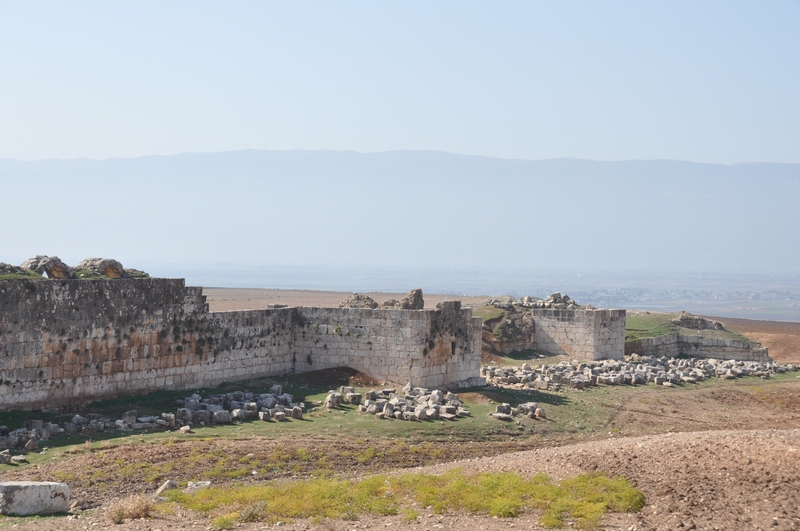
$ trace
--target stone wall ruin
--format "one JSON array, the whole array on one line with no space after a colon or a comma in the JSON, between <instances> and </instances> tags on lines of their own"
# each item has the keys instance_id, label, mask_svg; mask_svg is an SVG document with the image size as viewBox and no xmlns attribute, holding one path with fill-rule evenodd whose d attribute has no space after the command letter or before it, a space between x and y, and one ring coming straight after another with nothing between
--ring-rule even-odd
<instances>
[{"instance_id":1,"label":"stone wall ruin","mask_svg":"<svg viewBox=\"0 0 800 531\"><path fill-rule=\"evenodd\" d=\"M331 367L350 366L380 380L408 382L415 386L430 387L480 383L481 322L457 302L445 303L437 310L403 310L311 308L282 308L229 312L209 312L200 287L186 287L182 279L122 279L108 280L0 281L0 410L49 408L77 405L91 400L138 394L164 389L188 389L265 376L289 374Z\"/></svg>"}]
</instances>

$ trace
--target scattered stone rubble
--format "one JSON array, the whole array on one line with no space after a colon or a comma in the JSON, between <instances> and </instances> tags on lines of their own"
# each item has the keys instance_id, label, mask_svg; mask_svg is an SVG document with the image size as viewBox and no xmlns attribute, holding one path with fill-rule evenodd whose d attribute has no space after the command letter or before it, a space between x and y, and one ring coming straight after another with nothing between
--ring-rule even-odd
<instances>
[{"instance_id":1,"label":"scattered stone rubble","mask_svg":"<svg viewBox=\"0 0 800 531\"><path fill-rule=\"evenodd\" d=\"M71 421L61 424L45 423L41 420L26 420L24 427L11 431L5 426L0 427L0 464L10 464L17 456L11 456L7 449L23 449L29 452L38 451L41 442L61 433L89 435L112 430L132 430L179 429L184 432L190 432L192 426L201 426L211 424L227 424L249 420L280 421L303 418L305 403L294 403L292 395L282 392L281 385L273 385L269 393L255 394L245 391L240 391L212 396L204 399L196 394L176 402L181 406L175 413L163 413L159 416L140 416L137 411L129 411L123 414L121 419L111 420L98 414L74 415Z\"/></svg>"},{"instance_id":2,"label":"scattered stone rubble","mask_svg":"<svg viewBox=\"0 0 800 531\"><path fill-rule=\"evenodd\" d=\"M27 271L21 267L15 266L0 261L0 274L23 274Z\"/></svg>"},{"instance_id":3,"label":"scattered stone rubble","mask_svg":"<svg viewBox=\"0 0 800 531\"><path fill-rule=\"evenodd\" d=\"M378 307L378 303L374 301L371 297L358 293L353 293L344 299L339 305L340 308L364 308L373 309Z\"/></svg>"},{"instance_id":4,"label":"scattered stone rubble","mask_svg":"<svg viewBox=\"0 0 800 531\"><path fill-rule=\"evenodd\" d=\"M585 361L579 360L563 361L555 365L544 365L534 368L526 363L517 368L483 366L480 374L487 378L487 382L491 385L521 389L527 388L556 391L563 388L582 389L595 385L638 385L650 383L669 386L693 383L710 378L733 379L746 376L768 377L789 371L798 371L798 366L791 364L784 365L773 362L722 360L699 358L688 359L632 355L628 361L609 360L597 361Z\"/></svg>"},{"instance_id":5,"label":"scattered stone rubble","mask_svg":"<svg viewBox=\"0 0 800 531\"><path fill-rule=\"evenodd\" d=\"M490 416L502 421L509 421L513 420L513 417L522 416L532 419L547 419L545 412L534 402L526 402L514 408L508 403L497 404L495 413L490 413Z\"/></svg>"},{"instance_id":6,"label":"scattered stone rubble","mask_svg":"<svg viewBox=\"0 0 800 531\"><path fill-rule=\"evenodd\" d=\"M691 314L682 310L677 319L672 320L671 323L684 328L699 330L725 330L725 329L722 323Z\"/></svg>"},{"instance_id":7,"label":"scattered stone rubble","mask_svg":"<svg viewBox=\"0 0 800 531\"><path fill-rule=\"evenodd\" d=\"M550 295L544 300L538 297L530 296L525 296L521 298L517 298L509 296L489 299L486 303L486 305L509 310L516 306L534 309L593 309L593 307L586 305L580 305L567 295L563 295L559 292L555 292Z\"/></svg>"},{"instance_id":8,"label":"scattered stone rubble","mask_svg":"<svg viewBox=\"0 0 800 531\"><path fill-rule=\"evenodd\" d=\"M424 303L423 294L421 289L415 289L410 291L408 295L398 302L396 299L390 299L379 304L370 297L359 293L354 293L345 298L339 305L340 308L365 308L374 309L379 307L381 309L410 309L415 310L424 308Z\"/></svg>"},{"instance_id":9,"label":"scattered stone rubble","mask_svg":"<svg viewBox=\"0 0 800 531\"><path fill-rule=\"evenodd\" d=\"M436 420L453 420L457 417L470 417L470 411L464 408L457 394L436 389L431 390L426 388L414 387L409 383L398 394L396 388L388 388L380 390L371 390L364 393L356 393L353 387L343 386L336 391L330 391L324 402L325 407L329 409L337 408L344 404L358 405L358 412L374 415L382 419L392 419L413 421Z\"/></svg>"}]
</instances>

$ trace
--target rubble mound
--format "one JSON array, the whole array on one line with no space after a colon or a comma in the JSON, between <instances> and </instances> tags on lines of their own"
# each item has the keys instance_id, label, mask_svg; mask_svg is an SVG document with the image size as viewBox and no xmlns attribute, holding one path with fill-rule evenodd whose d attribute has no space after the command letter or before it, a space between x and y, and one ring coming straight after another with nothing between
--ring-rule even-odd
<instances>
[{"instance_id":1,"label":"rubble mound","mask_svg":"<svg viewBox=\"0 0 800 531\"><path fill-rule=\"evenodd\" d=\"M400 309L400 301L399 301L395 299L388 299L380 304L380 308L383 309Z\"/></svg>"},{"instance_id":2,"label":"rubble mound","mask_svg":"<svg viewBox=\"0 0 800 531\"><path fill-rule=\"evenodd\" d=\"M122 278L128 276L126 271L120 262L114 259L98 258L89 258L80 262L76 267L77 270L89 271L89 272L105 276L109 278Z\"/></svg>"},{"instance_id":3,"label":"rubble mound","mask_svg":"<svg viewBox=\"0 0 800 531\"><path fill-rule=\"evenodd\" d=\"M67 265L56 256L37 255L25 261L20 266L20 268L27 271L34 271L41 275L46 274L48 278L55 279L64 279L75 278L75 274L72 268Z\"/></svg>"},{"instance_id":4,"label":"rubble mound","mask_svg":"<svg viewBox=\"0 0 800 531\"><path fill-rule=\"evenodd\" d=\"M374 415L382 419L393 419L411 421L438 420L453 420L457 417L469 417L470 413L459 399L457 394L436 389L432 390L413 386L409 383L398 393L396 388L388 388L380 390L370 390L363 394L355 392L354 388L349 386L342 386L336 391L330 391L325 400L325 407L329 409L337 408L344 404L358 405L358 412Z\"/></svg>"},{"instance_id":5,"label":"rubble mound","mask_svg":"<svg viewBox=\"0 0 800 531\"><path fill-rule=\"evenodd\" d=\"M255 394L248 391L238 391L210 396L204 399L197 393L176 402L181 406L175 413L163 413L159 416L141 415L135 410L124 412L120 419L113 420L94 413L74 415L71 420L61 425L40 420L25 420L24 427L11 431L5 426L0 426L0 448L6 449L0 455L0 464L8 464L13 457L7 449L24 448L28 451L36 451L43 441L60 434L81 434L87 436L115 430L171 430L182 428L184 433L191 431L191 427L215 424L227 424L252 420L273 421L286 421L292 419L302 419L305 408L304 402L295 403L292 395L283 392L281 385L272 385L269 393Z\"/></svg>"},{"instance_id":6,"label":"rubble mound","mask_svg":"<svg viewBox=\"0 0 800 531\"><path fill-rule=\"evenodd\" d=\"M409 292L409 294L400 301L400 308L403 309L416 310L420 310L424 308L424 303L423 294L421 289L414 289Z\"/></svg>"},{"instance_id":7,"label":"rubble mound","mask_svg":"<svg viewBox=\"0 0 800 531\"><path fill-rule=\"evenodd\" d=\"M677 319L672 320L671 323L681 327L697 330L717 330L724 331L725 329L722 323L691 314L685 311L681 311Z\"/></svg>"},{"instance_id":8,"label":"rubble mound","mask_svg":"<svg viewBox=\"0 0 800 531\"><path fill-rule=\"evenodd\" d=\"M18 274L23 275L29 271L21 267L15 266L0 261L0 274Z\"/></svg>"},{"instance_id":9,"label":"rubble mound","mask_svg":"<svg viewBox=\"0 0 800 531\"><path fill-rule=\"evenodd\" d=\"M340 308L364 308L373 309L378 307L378 304L369 296L358 293L353 293L344 299L339 305Z\"/></svg>"},{"instance_id":10,"label":"rubble mound","mask_svg":"<svg viewBox=\"0 0 800 531\"><path fill-rule=\"evenodd\" d=\"M532 307L542 309L580 309L584 308L567 295L563 295L559 292L554 292L548 296L545 300L536 301Z\"/></svg>"},{"instance_id":11,"label":"rubble mound","mask_svg":"<svg viewBox=\"0 0 800 531\"><path fill-rule=\"evenodd\" d=\"M677 385L691 384L711 378L726 379L735 379L749 376L767 378L783 373L800 369L797 365L758 361L742 361L699 358L685 359L663 357L641 356L633 354L628 360L585 361L581 360L563 361L555 365L543 365L533 367L525 363L518 367L501 367L483 366L480 375L486 378L490 385L520 389L528 388L555 391L565 388L582 389L597 385L642 385L650 383L669 387Z\"/></svg>"},{"instance_id":12,"label":"rubble mound","mask_svg":"<svg viewBox=\"0 0 800 531\"><path fill-rule=\"evenodd\" d=\"M487 301L485 305L503 309L510 310L515 307L520 307L536 309L595 309L589 305L581 305L567 295L563 295L559 292L556 292L543 299L533 296L526 296L519 298L508 296L492 298Z\"/></svg>"}]
</instances>

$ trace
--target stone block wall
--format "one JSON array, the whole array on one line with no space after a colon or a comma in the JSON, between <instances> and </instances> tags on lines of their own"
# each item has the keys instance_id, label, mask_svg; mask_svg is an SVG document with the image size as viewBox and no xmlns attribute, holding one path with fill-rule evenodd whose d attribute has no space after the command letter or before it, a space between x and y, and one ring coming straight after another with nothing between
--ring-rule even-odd
<instances>
[{"instance_id":1,"label":"stone block wall","mask_svg":"<svg viewBox=\"0 0 800 531\"><path fill-rule=\"evenodd\" d=\"M471 318L471 310L462 310L457 302L438 310L355 310L296 308L210 313L200 288L186 287L182 279L119 279L101 280L0 281L0 410L49 408L75 405L97 399L144 393L156 390L201 387L231 381L346 365L378 378L421 386L447 385L478 376L480 360L480 320Z\"/></svg>"},{"instance_id":2,"label":"stone block wall","mask_svg":"<svg viewBox=\"0 0 800 531\"><path fill-rule=\"evenodd\" d=\"M768 349L760 345L747 343L739 340L716 339L673 333L626 343L625 355L636 353L640 355L660 357L675 357L682 355L694 357L744 361L772 361L768 353Z\"/></svg>"},{"instance_id":3,"label":"stone block wall","mask_svg":"<svg viewBox=\"0 0 800 531\"><path fill-rule=\"evenodd\" d=\"M534 340L536 350L554 354L564 354L574 358L591 360L606 359L623 359L625 344L625 328L626 314L625 310L578 310L556 309L533 309L532 313L535 325Z\"/></svg>"},{"instance_id":4,"label":"stone block wall","mask_svg":"<svg viewBox=\"0 0 800 531\"><path fill-rule=\"evenodd\" d=\"M459 302L445 302L441 310L391 310L312 308L297 308L297 322L295 330L294 351L296 355L295 372L341 366L347 366L368 374L377 379L399 382L410 382L414 385L425 387L445 386L468 380L478 376L480 368L481 318L473 318L471 310L461 308Z\"/></svg>"},{"instance_id":5,"label":"stone block wall","mask_svg":"<svg viewBox=\"0 0 800 531\"><path fill-rule=\"evenodd\" d=\"M681 354L693 357L701 357L727 360L750 361L772 361L769 356L767 348L759 345L755 345L738 340L729 340L705 338L697 336L679 335L678 340L678 348Z\"/></svg>"},{"instance_id":6,"label":"stone block wall","mask_svg":"<svg viewBox=\"0 0 800 531\"><path fill-rule=\"evenodd\" d=\"M677 357L680 353L678 342L678 333L674 333L654 337L646 338L626 343L625 348L625 355L635 354L634 353L645 356L665 357Z\"/></svg>"}]
</instances>

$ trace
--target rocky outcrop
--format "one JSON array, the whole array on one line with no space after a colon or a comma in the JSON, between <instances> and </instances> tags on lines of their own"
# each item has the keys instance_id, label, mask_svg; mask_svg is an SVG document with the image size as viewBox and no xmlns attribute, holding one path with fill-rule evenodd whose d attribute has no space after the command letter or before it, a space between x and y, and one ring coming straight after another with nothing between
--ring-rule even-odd
<instances>
[{"instance_id":1,"label":"rocky outcrop","mask_svg":"<svg viewBox=\"0 0 800 531\"><path fill-rule=\"evenodd\" d=\"M72 268L67 265L56 256L37 255L33 258L27 260L20 265L23 270L34 271L39 274L46 274L48 278L55 279L64 279L75 278L75 274Z\"/></svg>"},{"instance_id":2,"label":"rocky outcrop","mask_svg":"<svg viewBox=\"0 0 800 531\"><path fill-rule=\"evenodd\" d=\"M677 318L671 321L671 323L684 328L699 330L725 330L723 324L719 322L711 320L682 311Z\"/></svg>"},{"instance_id":3,"label":"rocky outcrop","mask_svg":"<svg viewBox=\"0 0 800 531\"><path fill-rule=\"evenodd\" d=\"M420 310L424 308L424 303L423 294L421 289L414 289L409 292L409 294L400 301L400 309L413 310Z\"/></svg>"},{"instance_id":4,"label":"rocky outcrop","mask_svg":"<svg viewBox=\"0 0 800 531\"><path fill-rule=\"evenodd\" d=\"M353 293L344 299L339 305L340 308L364 308L373 309L378 307L378 304L369 296L358 293Z\"/></svg>"},{"instance_id":5,"label":"rocky outcrop","mask_svg":"<svg viewBox=\"0 0 800 531\"><path fill-rule=\"evenodd\" d=\"M127 272L119 261L113 259L99 258L91 258L81 261L76 267L77 270L87 271L114 279L128 277Z\"/></svg>"}]
</instances>

